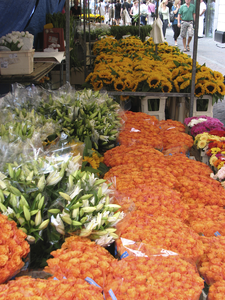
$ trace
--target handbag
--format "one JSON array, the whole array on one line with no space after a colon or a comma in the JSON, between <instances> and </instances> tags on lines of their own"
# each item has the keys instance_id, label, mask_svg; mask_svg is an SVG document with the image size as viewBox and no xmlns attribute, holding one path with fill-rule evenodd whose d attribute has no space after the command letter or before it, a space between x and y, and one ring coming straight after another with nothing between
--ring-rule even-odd
<instances>
[{"instance_id":1,"label":"handbag","mask_svg":"<svg viewBox=\"0 0 225 300\"><path fill-rule=\"evenodd\" d=\"M158 15L162 22L163 22L163 16L162 12L158 12L160 13Z\"/></svg>"},{"instance_id":2,"label":"handbag","mask_svg":"<svg viewBox=\"0 0 225 300\"><path fill-rule=\"evenodd\" d=\"M151 7L150 6L151 17L154 18L156 16L155 13L151 11Z\"/></svg>"},{"instance_id":3,"label":"handbag","mask_svg":"<svg viewBox=\"0 0 225 300\"><path fill-rule=\"evenodd\" d=\"M170 21L171 23L174 22L175 18L175 16L172 10L170 13Z\"/></svg>"}]
</instances>

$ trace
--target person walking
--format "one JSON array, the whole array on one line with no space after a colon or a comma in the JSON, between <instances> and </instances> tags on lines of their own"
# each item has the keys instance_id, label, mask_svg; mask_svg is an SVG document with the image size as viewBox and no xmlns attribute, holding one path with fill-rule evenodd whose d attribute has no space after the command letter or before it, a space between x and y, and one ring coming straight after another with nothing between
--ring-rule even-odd
<instances>
[{"instance_id":1,"label":"person walking","mask_svg":"<svg viewBox=\"0 0 225 300\"><path fill-rule=\"evenodd\" d=\"M125 0L124 1L121 8L121 13L123 21L123 25L125 26L130 24L131 22L131 20L129 20L130 7L129 3Z\"/></svg>"},{"instance_id":2,"label":"person walking","mask_svg":"<svg viewBox=\"0 0 225 300\"><path fill-rule=\"evenodd\" d=\"M206 9L206 5L203 0L200 0L199 16L199 24L198 33L198 37L201 38L203 37L204 25L204 17Z\"/></svg>"},{"instance_id":3,"label":"person walking","mask_svg":"<svg viewBox=\"0 0 225 300\"><path fill-rule=\"evenodd\" d=\"M146 25L147 23L148 8L146 4L146 0L143 0L141 5L140 6L140 14L141 18L140 20L142 25Z\"/></svg>"},{"instance_id":4,"label":"person walking","mask_svg":"<svg viewBox=\"0 0 225 300\"><path fill-rule=\"evenodd\" d=\"M138 1L135 1L133 4L132 8L131 9L130 14L132 17L132 25L135 25L135 27L137 22L138 24L138 20L137 15L139 15L139 5Z\"/></svg>"},{"instance_id":5,"label":"person walking","mask_svg":"<svg viewBox=\"0 0 225 300\"><path fill-rule=\"evenodd\" d=\"M191 3L190 4L191 0L185 0L185 3L182 5L181 6L178 13L178 27L182 28L181 29L181 33L180 33L183 40L183 47L184 47L183 51L185 52L190 51L190 43L194 34L193 22L195 21L195 5ZM188 40L186 45L187 33L188 35Z\"/></svg>"},{"instance_id":6,"label":"person walking","mask_svg":"<svg viewBox=\"0 0 225 300\"><path fill-rule=\"evenodd\" d=\"M120 0L117 0L116 4L115 5L115 15L116 25L119 25L119 23L121 19L121 5Z\"/></svg>"},{"instance_id":7,"label":"person walking","mask_svg":"<svg viewBox=\"0 0 225 300\"><path fill-rule=\"evenodd\" d=\"M159 8L159 12L162 13L163 18L162 22L163 20L163 35L165 39L166 31L166 30L169 25L169 27L171 26L169 14L169 7L167 7L168 1L169 0L163 0L160 5Z\"/></svg>"},{"instance_id":8,"label":"person walking","mask_svg":"<svg viewBox=\"0 0 225 300\"><path fill-rule=\"evenodd\" d=\"M154 0L150 0L148 6L148 19L147 24L149 25L153 24L154 18L155 20L154 14L155 16L155 7Z\"/></svg>"},{"instance_id":9,"label":"person walking","mask_svg":"<svg viewBox=\"0 0 225 300\"><path fill-rule=\"evenodd\" d=\"M172 23L172 27L174 34L174 38L175 46L177 46L177 38L179 37L180 33L180 27L178 27L178 12L180 7L181 1L182 0L175 0L174 5L172 7L172 11L174 14L174 21Z\"/></svg>"}]
</instances>

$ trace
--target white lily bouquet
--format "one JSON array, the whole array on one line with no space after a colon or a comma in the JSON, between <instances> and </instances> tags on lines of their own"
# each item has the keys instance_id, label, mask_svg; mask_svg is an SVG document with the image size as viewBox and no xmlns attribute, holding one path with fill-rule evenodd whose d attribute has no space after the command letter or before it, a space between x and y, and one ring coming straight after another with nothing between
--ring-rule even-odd
<instances>
[{"instance_id":1,"label":"white lily bouquet","mask_svg":"<svg viewBox=\"0 0 225 300\"><path fill-rule=\"evenodd\" d=\"M4 46L4 47L8 48L8 51L15 51L26 50L30 50L33 48L33 44L34 36L27 31L26 32L12 31L12 33L8 33L6 36L2 36L0 39L0 46Z\"/></svg>"}]
</instances>

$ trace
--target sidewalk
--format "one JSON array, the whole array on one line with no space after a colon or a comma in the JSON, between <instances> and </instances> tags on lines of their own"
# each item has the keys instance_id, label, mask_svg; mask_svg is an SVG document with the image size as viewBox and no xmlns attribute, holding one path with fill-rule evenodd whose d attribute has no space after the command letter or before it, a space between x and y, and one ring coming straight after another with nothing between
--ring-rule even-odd
<instances>
[{"instance_id":1,"label":"sidewalk","mask_svg":"<svg viewBox=\"0 0 225 300\"><path fill-rule=\"evenodd\" d=\"M213 38L204 38L198 38L197 57L197 62L202 65L204 64L208 67L214 71L218 71L225 75L225 49L225 45L217 42L215 42ZM225 97L224 100L214 104L213 109L213 117L219 119L225 126ZM169 45L174 45L173 32L172 28L167 28L166 35L166 40ZM182 52L183 49L183 45L181 36L179 37L177 42L179 47ZM190 45L191 51L186 53L192 57L193 55L193 48L194 40L192 40Z\"/></svg>"}]
</instances>

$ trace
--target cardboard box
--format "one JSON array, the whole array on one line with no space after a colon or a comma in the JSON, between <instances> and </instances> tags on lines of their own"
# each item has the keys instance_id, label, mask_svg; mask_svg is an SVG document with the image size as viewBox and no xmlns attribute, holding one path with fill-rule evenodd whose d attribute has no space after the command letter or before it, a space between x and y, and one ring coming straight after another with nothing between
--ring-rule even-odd
<instances>
[{"instance_id":1,"label":"cardboard box","mask_svg":"<svg viewBox=\"0 0 225 300\"><path fill-rule=\"evenodd\" d=\"M8 75L29 74L33 72L33 63L34 59L33 58L35 50L33 49L31 50L27 50L21 51L23 50L17 51L1 51L0 54L0 71L1 75Z\"/></svg>"}]
</instances>

